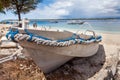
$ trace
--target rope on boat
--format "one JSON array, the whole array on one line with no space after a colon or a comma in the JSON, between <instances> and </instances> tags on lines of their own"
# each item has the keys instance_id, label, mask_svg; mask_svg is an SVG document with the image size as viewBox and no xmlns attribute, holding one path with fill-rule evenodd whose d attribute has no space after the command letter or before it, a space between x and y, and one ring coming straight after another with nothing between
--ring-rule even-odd
<instances>
[{"instance_id":1,"label":"rope on boat","mask_svg":"<svg viewBox=\"0 0 120 80\"><path fill-rule=\"evenodd\" d=\"M91 36L92 37L88 39L80 38L81 37L76 34L74 34L70 37L62 40L52 40L48 38L41 36L39 36L29 32L30 31L25 30L26 34L20 34L18 30L13 30L15 31L11 30L9 30L11 31L7 33L6 37L9 39L15 41L19 41L17 42L25 40L32 42L34 42L39 45L55 46L64 47L65 46L69 46L75 44L88 44L96 42L100 42L102 39L102 37L100 36L97 37ZM78 38L76 38L77 35Z\"/></svg>"},{"instance_id":2,"label":"rope on boat","mask_svg":"<svg viewBox=\"0 0 120 80\"><path fill-rule=\"evenodd\" d=\"M18 47L19 49L14 53L6 57L0 59L0 63L1 63L11 60L16 59L19 55L19 54L23 48L22 47L18 45Z\"/></svg>"}]
</instances>

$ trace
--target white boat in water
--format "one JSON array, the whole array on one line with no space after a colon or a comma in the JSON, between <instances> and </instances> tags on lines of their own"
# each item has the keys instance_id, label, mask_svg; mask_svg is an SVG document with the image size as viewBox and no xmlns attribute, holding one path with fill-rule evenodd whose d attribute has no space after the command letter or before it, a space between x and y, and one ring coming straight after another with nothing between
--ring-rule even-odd
<instances>
[{"instance_id":1,"label":"white boat in water","mask_svg":"<svg viewBox=\"0 0 120 80\"><path fill-rule=\"evenodd\" d=\"M66 23L69 24L80 24L78 25L84 24L84 21L78 20L70 20Z\"/></svg>"},{"instance_id":2,"label":"white boat in water","mask_svg":"<svg viewBox=\"0 0 120 80\"><path fill-rule=\"evenodd\" d=\"M77 34L67 31L51 31L47 30L29 29L17 28L13 28L6 34L7 38L12 40L15 41L19 42L22 47L27 51L35 62L40 68L43 72L48 73L56 69L71 59L75 57L86 57L94 55L97 51L99 47L99 43L101 40L102 39L101 36L96 36L94 31L87 30L88 32L92 32L93 34L94 35Z\"/></svg>"}]
</instances>

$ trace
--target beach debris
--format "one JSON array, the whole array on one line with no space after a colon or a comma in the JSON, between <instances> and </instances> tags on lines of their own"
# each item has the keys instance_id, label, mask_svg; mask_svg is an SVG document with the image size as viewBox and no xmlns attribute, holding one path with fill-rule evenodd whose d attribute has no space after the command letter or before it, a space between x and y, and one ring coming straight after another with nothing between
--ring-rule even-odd
<instances>
[{"instance_id":1,"label":"beach debris","mask_svg":"<svg viewBox=\"0 0 120 80\"><path fill-rule=\"evenodd\" d=\"M5 61L13 60L14 58L14 60L18 57L21 52L23 48L22 47L18 45L18 50L10 55L6 57L0 58L0 63L7 62Z\"/></svg>"},{"instance_id":2,"label":"beach debris","mask_svg":"<svg viewBox=\"0 0 120 80\"><path fill-rule=\"evenodd\" d=\"M118 50L119 50L119 61L117 66L117 70L116 73L114 77L115 80L120 80L120 46Z\"/></svg>"},{"instance_id":3,"label":"beach debris","mask_svg":"<svg viewBox=\"0 0 120 80\"><path fill-rule=\"evenodd\" d=\"M0 48L13 48L17 47L17 44L13 42L8 40L9 41L2 41L0 45Z\"/></svg>"},{"instance_id":4,"label":"beach debris","mask_svg":"<svg viewBox=\"0 0 120 80\"><path fill-rule=\"evenodd\" d=\"M46 80L45 76L38 66L36 66L36 64L30 59L21 59L19 58L14 61L9 61L0 65L0 80Z\"/></svg>"},{"instance_id":5,"label":"beach debris","mask_svg":"<svg viewBox=\"0 0 120 80\"><path fill-rule=\"evenodd\" d=\"M118 63L119 61L119 53L117 47L112 45L104 45L104 48L106 59L104 64L100 71L96 73L93 77L92 77L87 80L114 80L114 76L116 72Z\"/></svg>"},{"instance_id":6,"label":"beach debris","mask_svg":"<svg viewBox=\"0 0 120 80\"><path fill-rule=\"evenodd\" d=\"M0 49L1 48L13 48L17 47L17 44L15 42L8 40L4 35L1 39Z\"/></svg>"}]
</instances>

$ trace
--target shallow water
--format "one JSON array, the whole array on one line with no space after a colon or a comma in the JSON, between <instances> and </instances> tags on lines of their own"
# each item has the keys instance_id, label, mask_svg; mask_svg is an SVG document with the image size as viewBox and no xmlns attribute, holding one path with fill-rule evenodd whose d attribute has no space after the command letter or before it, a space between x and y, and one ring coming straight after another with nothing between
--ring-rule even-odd
<instances>
[{"instance_id":1,"label":"shallow water","mask_svg":"<svg viewBox=\"0 0 120 80\"><path fill-rule=\"evenodd\" d=\"M37 26L40 27L52 28L64 30L74 31L83 30L88 30L86 29L94 30L98 32L102 32L113 33L120 33L120 20L118 19L114 20L82 20L85 21L85 24L81 25L77 24L67 24L67 21L70 21L68 20L55 20L59 22L58 23L54 23L49 20L43 21L44 20L40 20L34 21L36 20L31 20L29 25L32 26L33 26L33 23L37 23ZM90 26L87 24L89 24L93 27L88 27Z\"/></svg>"}]
</instances>

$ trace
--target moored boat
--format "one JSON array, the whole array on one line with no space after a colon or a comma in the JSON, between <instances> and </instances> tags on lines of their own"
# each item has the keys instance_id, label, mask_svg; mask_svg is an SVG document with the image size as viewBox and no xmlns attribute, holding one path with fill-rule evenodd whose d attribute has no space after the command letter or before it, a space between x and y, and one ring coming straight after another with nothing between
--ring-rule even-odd
<instances>
[{"instance_id":1,"label":"moored boat","mask_svg":"<svg viewBox=\"0 0 120 80\"><path fill-rule=\"evenodd\" d=\"M77 24L81 25L84 24L84 21L78 20L71 20L66 23L68 24Z\"/></svg>"}]
</instances>

